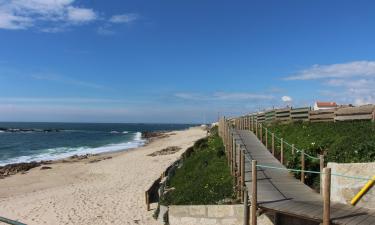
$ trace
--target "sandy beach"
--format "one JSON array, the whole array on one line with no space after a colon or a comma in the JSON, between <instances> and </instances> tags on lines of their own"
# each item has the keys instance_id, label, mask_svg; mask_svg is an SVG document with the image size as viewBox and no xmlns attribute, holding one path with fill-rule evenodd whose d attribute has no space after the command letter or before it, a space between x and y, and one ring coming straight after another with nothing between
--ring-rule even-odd
<instances>
[{"instance_id":1,"label":"sandy beach","mask_svg":"<svg viewBox=\"0 0 375 225\"><path fill-rule=\"evenodd\" d=\"M93 163L82 161L71 163L56 163L49 165L52 169L43 170L39 167L31 170L25 174L19 174L0 180L0 216L15 220L32 225L49 224L47 225L74 224L82 225L89 224L158 224L152 217L152 211L146 212L144 192L163 171L197 140L205 136L206 132L199 128L191 128L187 130L171 132L170 136L155 140L143 147L118 153L105 154L111 158ZM148 156L150 154L172 146L181 147L180 151L170 155Z\"/></svg>"}]
</instances>

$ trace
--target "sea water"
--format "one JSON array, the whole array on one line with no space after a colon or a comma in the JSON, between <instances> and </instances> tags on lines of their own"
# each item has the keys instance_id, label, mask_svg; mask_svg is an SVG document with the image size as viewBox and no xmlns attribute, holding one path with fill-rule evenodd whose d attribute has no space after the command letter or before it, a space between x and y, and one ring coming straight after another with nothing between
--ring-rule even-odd
<instances>
[{"instance_id":1,"label":"sea water","mask_svg":"<svg viewBox=\"0 0 375 225\"><path fill-rule=\"evenodd\" d=\"M139 147L145 144L145 140L142 137L142 132L147 131L166 131L186 129L194 125L188 124L137 124L93 123L18 123L0 122L0 128L7 128L0 131L0 166L12 163L62 159L74 155L95 154L99 153L116 151ZM23 129L27 131L18 131L13 129ZM8 129L14 132L4 131Z\"/></svg>"}]
</instances>

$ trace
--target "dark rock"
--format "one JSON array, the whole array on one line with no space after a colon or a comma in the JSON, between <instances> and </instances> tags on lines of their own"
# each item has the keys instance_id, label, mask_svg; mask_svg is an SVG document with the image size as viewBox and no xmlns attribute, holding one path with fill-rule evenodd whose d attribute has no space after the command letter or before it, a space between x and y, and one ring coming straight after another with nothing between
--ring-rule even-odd
<instances>
[{"instance_id":1,"label":"dark rock","mask_svg":"<svg viewBox=\"0 0 375 225\"><path fill-rule=\"evenodd\" d=\"M9 164L5 166L0 167L0 177L4 177L16 174L21 172L25 172L33 168L38 167L41 165L40 163L36 162L31 162L29 163L25 163Z\"/></svg>"},{"instance_id":2,"label":"dark rock","mask_svg":"<svg viewBox=\"0 0 375 225\"><path fill-rule=\"evenodd\" d=\"M143 131L142 134L142 138L147 139L158 138L162 138L170 136L166 134L168 132L164 131Z\"/></svg>"},{"instance_id":3,"label":"dark rock","mask_svg":"<svg viewBox=\"0 0 375 225\"><path fill-rule=\"evenodd\" d=\"M44 166L40 168L42 169L40 170L48 170L53 168L48 166Z\"/></svg>"}]
</instances>

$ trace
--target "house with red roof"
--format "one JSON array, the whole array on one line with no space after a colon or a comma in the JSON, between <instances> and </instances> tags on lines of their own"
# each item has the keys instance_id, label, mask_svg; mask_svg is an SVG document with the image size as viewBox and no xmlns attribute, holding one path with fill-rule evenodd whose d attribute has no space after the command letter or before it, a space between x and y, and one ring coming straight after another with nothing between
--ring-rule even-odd
<instances>
[{"instance_id":1,"label":"house with red roof","mask_svg":"<svg viewBox=\"0 0 375 225\"><path fill-rule=\"evenodd\" d=\"M319 101L315 102L314 106L314 110L321 110L334 109L338 107L337 103L335 102L322 102Z\"/></svg>"}]
</instances>

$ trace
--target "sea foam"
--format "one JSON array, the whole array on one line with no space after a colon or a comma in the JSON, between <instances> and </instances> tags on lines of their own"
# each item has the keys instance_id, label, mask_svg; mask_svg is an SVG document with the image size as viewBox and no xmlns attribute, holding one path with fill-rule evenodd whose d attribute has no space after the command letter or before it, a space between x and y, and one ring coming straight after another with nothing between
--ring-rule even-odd
<instances>
[{"instance_id":1,"label":"sea foam","mask_svg":"<svg viewBox=\"0 0 375 225\"><path fill-rule=\"evenodd\" d=\"M132 141L122 143L110 144L98 147L92 147L84 146L72 148L73 147L63 147L46 149L42 151L43 153L33 155L16 157L1 161L0 162L0 166L4 166L4 165L16 163L37 161L56 160L67 158L74 155L96 154L108 152L112 152L140 147L145 144L146 140L142 139L142 132L135 132L134 136Z\"/></svg>"}]
</instances>

